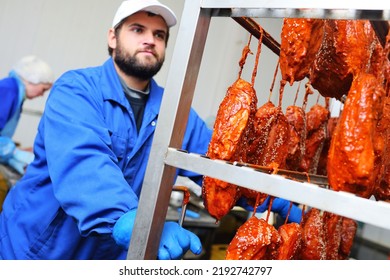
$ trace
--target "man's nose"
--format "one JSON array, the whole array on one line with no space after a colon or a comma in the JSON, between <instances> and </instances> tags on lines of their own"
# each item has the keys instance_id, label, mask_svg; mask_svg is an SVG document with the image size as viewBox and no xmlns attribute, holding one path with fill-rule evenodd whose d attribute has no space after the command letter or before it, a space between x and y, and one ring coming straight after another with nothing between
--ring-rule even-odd
<instances>
[{"instance_id":1,"label":"man's nose","mask_svg":"<svg viewBox=\"0 0 390 280\"><path fill-rule=\"evenodd\" d=\"M156 44L155 43L155 39L156 39L154 34L152 33L154 32L145 32L145 43L152 45Z\"/></svg>"}]
</instances>

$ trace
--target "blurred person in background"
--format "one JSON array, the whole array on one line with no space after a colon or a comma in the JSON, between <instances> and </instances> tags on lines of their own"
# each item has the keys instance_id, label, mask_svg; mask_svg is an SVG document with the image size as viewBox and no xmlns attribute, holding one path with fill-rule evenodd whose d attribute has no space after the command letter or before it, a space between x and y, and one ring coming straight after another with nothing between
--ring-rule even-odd
<instances>
[{"instance_id":1,"label":"blurred person in background","mask_svg":"<svg viewBox=\"0 0 390 280\"><path fill-rule=\"evenodd\" d=\"M16 129L21 115L23 104L26 99L33 99L42 95L51 88L54 78L52 70L46 62L35 56L30 55L22 58L14 65L8 76L0 80L0 163L1 167L0 171L3 179L0 184L0 210L6 194L14 182L7 179L14 178L20 178L24 173L26 166L32 161L34 157L33 153L17 148L12 138Z\"/></svg>"}]
</instances>

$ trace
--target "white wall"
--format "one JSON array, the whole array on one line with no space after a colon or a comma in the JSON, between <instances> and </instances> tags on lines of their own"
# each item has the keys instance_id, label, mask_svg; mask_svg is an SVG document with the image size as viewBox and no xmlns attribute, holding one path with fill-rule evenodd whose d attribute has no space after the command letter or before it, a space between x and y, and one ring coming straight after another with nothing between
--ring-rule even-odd
<instances>
[{"instance_id":1,"label":"white wall","mask_svg":"<svg viewBox=\"0 0 390 280\"><path fill-rule=\"evenodd\" d=\"M53 0L0 0L0 33L2 37L0 47L0 77L6 76L14 63L21 57L28 54L35 54L48 62L52 67L57 78L67 70L83 67L99 65L108 58L107 51L106 36L114 14L122 0L69 0L65 1ZM194 107L203 118L215 115L229 85L233 83L237 77L239 68L238 63L241 56L242 49L247 43L249 33L233 20L229 18L213 18L211 23L193 103ZM22 116L14 138L18 142L25 147L32 146L40 116L35 114L31 114L31 110L42 112L48 94L44 97L26 101L24 105L25 111ZM256 81L256 89L258 93L260 103L267 98L278 56L269 51L263 44ZM166 63L156 78L159 83L164 86L168 71L178 29L179 24L172 28L170 41L168 46ZM281 19L260 19L261 25L279 41ZM243 77L250 80L257 46L257 40L253 39L251 48L254 54L248 58ZM185 0L160 0L171 7L177 15L180 22ZM292 94L284 94L291 97L295 94L295 88ZM277 101L277 94L274 93L273 100Z\"/></svg>"},{"instance_id":2,"label":"white wall","mask_svg":"<svg viewBox=\"0 0 390 280\"><path fill-rule=\"evenodd\" d=\"M106 35L116 8L121 1L115 0L94 1L90 0L69 0L65 1L51 0L0 0L0 33L2 37L0 47L0 77L6 76L12 66L20 57L30 54L35 54L49 63L53 69L56 77L60 76L64 71L74 68L97 65L106 59ZM32 146L40 116L23 113L14 138L17 142L26 147ZM23 108L42 111L48 94L44 97L26 101Z\"/></svg>"}]
</instances>

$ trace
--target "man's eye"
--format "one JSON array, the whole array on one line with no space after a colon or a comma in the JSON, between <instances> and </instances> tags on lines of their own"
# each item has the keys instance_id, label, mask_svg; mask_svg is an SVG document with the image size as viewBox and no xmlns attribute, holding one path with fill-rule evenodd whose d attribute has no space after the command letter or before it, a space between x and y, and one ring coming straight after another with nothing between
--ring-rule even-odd
<instances>
[{"instance_id":1,"label":"man's eye","mask_svg":"<svg viewBox=\"0 0 390 280\"><path fill-rule=\"evenodd\" d=\"M156 35L155 33L155 37L161 39L161 40L165 40L165 34L161 33L157 33Z\"/></svg>"},{"instance_id":2,"label":"man's eye","mask_svg":"<svg viewBox=\"0 0 390 280\"><path fill-rule=\"evenodd\" d=\"M132 31L136 33L142 33L142 28L133 28Z\"/></svg>"}]
</instances>

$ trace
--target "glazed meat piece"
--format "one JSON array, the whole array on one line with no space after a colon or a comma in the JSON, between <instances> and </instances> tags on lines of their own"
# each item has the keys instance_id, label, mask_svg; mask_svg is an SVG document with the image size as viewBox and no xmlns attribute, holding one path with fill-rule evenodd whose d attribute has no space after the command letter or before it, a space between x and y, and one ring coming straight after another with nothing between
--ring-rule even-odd
<instances>
[{"instance_id":1,"label":"glazed meat piece","mask_svg":"<svg viewBox=\"0 0 390 280\"><path fill-rule=\"evenodd\" d=\"M290 147L286 161L287 169L292 170L299 170L299 165L303 158L305 152L306 132L306 117L303 108L293 105L289 105L286 109L285 115L290 125L290 129L289 138Z\"/></svg>"},{"instance_id":2,"label":"glazed meat piece","mask_svg":"<svg viewBox=\"0 0 390 280\"><path fill-rule=\"evenodd\" d=\"M321 44L323 35L323 27L324 21L319 19L306 19L284 18L281 34L280 59L280 68L283 80L284 80L292 85L294 81L299 81L308 76L311 65Z\"/></svg>"},{"instance_id":3,"label":"glazed meat piece","mask_svg":"<svg viewBox=\"0 0 390 280\"><path fill-rule=\"evenodd\" d=\"M324 230L325 234L326 246L326 260L334 260L338 259L339 249L341 241L342 221L343 218L341 216L328 212L324 212L323 215Z\"/></svg>"},{"instance_id":4,"label":"glazed meat piece","mask_svg":"<svg viewBox=\"0 0 390 280\"><path fill-rule=\"evenodd\" d=\"M303 229L302 240L302 244L300 252L300 259L305 260L322 260L326 259L326 245L325 234L323 226L323 221L322 216L320 210L312 208L307 212L305 213L303 221L301 225Z\"/></svg>"},{"instance_id":5,"label":"glazed meat piece","mask_svg":"<svg viewBox=\"0 0 390 280\"><path fill-rule=\"evenodd\" d=\"M339 99L344 95L348 94L354 75L368 67L371 53L371 45L373 41L371 26L368 21L358 20L325 20L324 31L324 35L321 46L310 70L310 81L312 86L320 92L320 94L326 97L333 97Z\"/></svg>"},{"instance_id":6,"label":"glazed meat piece","mask_svg":"<svg viewBox=\"0 0 390 280\"><path fill-rule=\"evenodd\" d=\"M283 224L283 225L279 227L278 231L281 238L281 242L278 248L278 255L277 260L289 260L296 259L298 253L301 247L302 241L302 229L300 225L296 223Z\"/></svg>"},{"instance_id":7,"label":"glazed meat piece","mask_svg":"<svg viewBox=\"0 0 390 280\"><path fill-rule=\"evenodd\" d=\"M379 163L380 169L379 173L373 194L376 200L390 201L390 138L390 97L386 96L384 99L383 116L380 120L377 129L377 135L383 136L378 139L383 139L382 145L383 145L381 153L377 152L380 154ZM377 146L381 141L377 141L376 147ZM378 146L377 149L379 150ZM378 156L375 157L378 158Z\"/></svg>"},{"instance_id":8,"label":"glazed meat piece","mask_svg":"<svg viewBox=\"0 0 390 280\"><path fill-rule=\"evenodd\" d=\"M383 96L384 92L382 87L378 86L376 78L372 75L363 73L355 77L345 102L343 111L334 133L329 150L327 167L328 181L330 186L333 190L350 192L362 197L368 198L373 194L377 173L375 163L375 132L378 121L379 111L381 113Z\"/></svg>"},{"instance_id":9,"label":"glazed meat piece","mask_svg":"<svg viewBox=\"0 0 390 280\"><path fill-rule=\"evenodd\" d=\"M326 130L326 135L324 143L319 160L317 168L317 174L320 175L326 176L327 174L327 163L330 144L334 130L337 124L339 118L337 117L330 117L327 123Z\"/></svg>"},{"instance_id":10,"label":"glazed meat piece","mask_svg":"<svg viewBox=\"0 0 390 280\"><path fill-rule=\"evenodd\" d=\"M218 221L230 211L234 206L241 195L238 187L235 185L213 178L205 176L203 182L202 195L204 199L204 204L210 215Z\"/></svg>"},{"instance_id":11,"label":"glazed meat piece","mask_svg":"<svg viewBox=\"0 0 390 280\"><path fill-rule=\"evenodd\" d=\"M288 150L289 128L289 124L285 116L282 111L281 107L275 105L271 102L267 102L257 110L254 121L254 131L256 138L252 142L247 152L249 163L265 166L275 163L282 169L285 165Z\"/></svg>"},{"instance_id":12,"label":"glazed meat piece","mask_svg":"<svg viewBox=\"0 0 390 280\"><path fill-rule=\"evenodd\" d=\"M322 150L326 137L326 128L330 113L328 109L318 104L314 104L306 115L306 126L307 132L305 144L305 153L301 162L300 171L307 172L307 173L316 174L319 161Z\"/></svg>"},{"instance_id":13,"label":"glazed meat piece","mask_svg":"<svg viewBox=\"0 0 390 280\"><path fill-rule=\"evenodd\" d=\"M248 163L263 166L281 168L285 168L289 147L288 143L289 139L289 124L280 107L275 105L271 102L267 102L259 107L254 118L253 135L246 150ZM255 202L259 195L259 192L244 188L240 188L242 196L246 197L249 204L255 207ZM260 194L260 203L266 199L267 195L265 194Z\"/></svg>"},{"instance_id":14,"label":"glazed meat piece","mask_svg":"<svg viewBox=\"0 0 390 280\"><path fill-rule=\"evenodd\" d=\"M387 80L389 78L388 73L386 77L386 70L389 66L389 60L385 58L388 56L388 50L383 48L378 39L374 35L372 46L372 50L369 64L368 73L372 74L376 77L377 77L380 83L383 83L387 76Z\"/></svg>"},{"instance_id":15,"label":"glazed meat piece","mask_svg":"<svg viewBox=\"0 0 390 280\"><path fill-rule=\"evenodd\" d=\"M226 95L220 105L217 114L213 130L213 134L209 146L207 154L210 158L215 159L230 160L235 157L238 152L238 148L245 138L248 132L248 124L250 120L250 116L256 114L257 98L256 93L251 84L242 79L238 79L228 90Z\"/></svg>"},{"instance_id":16,"label":"glazed meat piece","mask_svg":"<svg viewBox=\"0 0 390 280\"><path fill-rule=\"evenodd\" d=\"M238 79L228 90L226 95L220 105L217 115L211 140L208 147L207 156L212 159L219 159L223 160L245 162L247 143L252 124L253 118L256 112L257 100L256 92L251 84L242 79ZM205 177L203 183L202 193L204 204L210 215L219 220L230 211L240 196L238 187L234 185L212 178Z\"/></svg>"},{"instance_id":17,"label":"glazed meat piece","mask_svg":"<svg viewBox=\"0 0 390 280\"><path fill-rule=\"evenodd\" d=\"M238 229L234 237L228 246L226 254L226 260L247 260L276 259L277 249L281 241L281 238L277 230L271 225L267 223L264 219L260 219L255 216L252 216L242 225Z\"/></svg>"},{"instance_id":18,"label":"glazed meat piece","mask_svg":"<svg viewBox=\"0 0 390 280\"><path fill-rule=\"evenodd\" d=\"M388 70L389 62L387 58L389 53L389 41L390 37L388 34L386 44L384 49L377 39L375 42L370 63L369 73L371 73L377 78L378 86L382 85L386 95L383 99L383 109L378 113L382 113L378 116L379 120L375 130L374 139L374 143L375 159L374 164L375 172L378 172L373 195L378 200L390 201L390 186L389 188L390 180L390 158L389 154L390 150L390 109L389 84L388 82L390 78Z\"/></svg>"},{"instance_id":19,"label":"glazed meat piece","mask_svg":"<svg viewBox=\"0 0 390 280\"><path fill-rule=\"evenodd\" d=\"M343 216L342 220L341 241L340 239L339 254L338 259L346 259L349 257L353 243L357 230L357 224L354 220L344 217Z\"/></svg>"}]
</instances>

